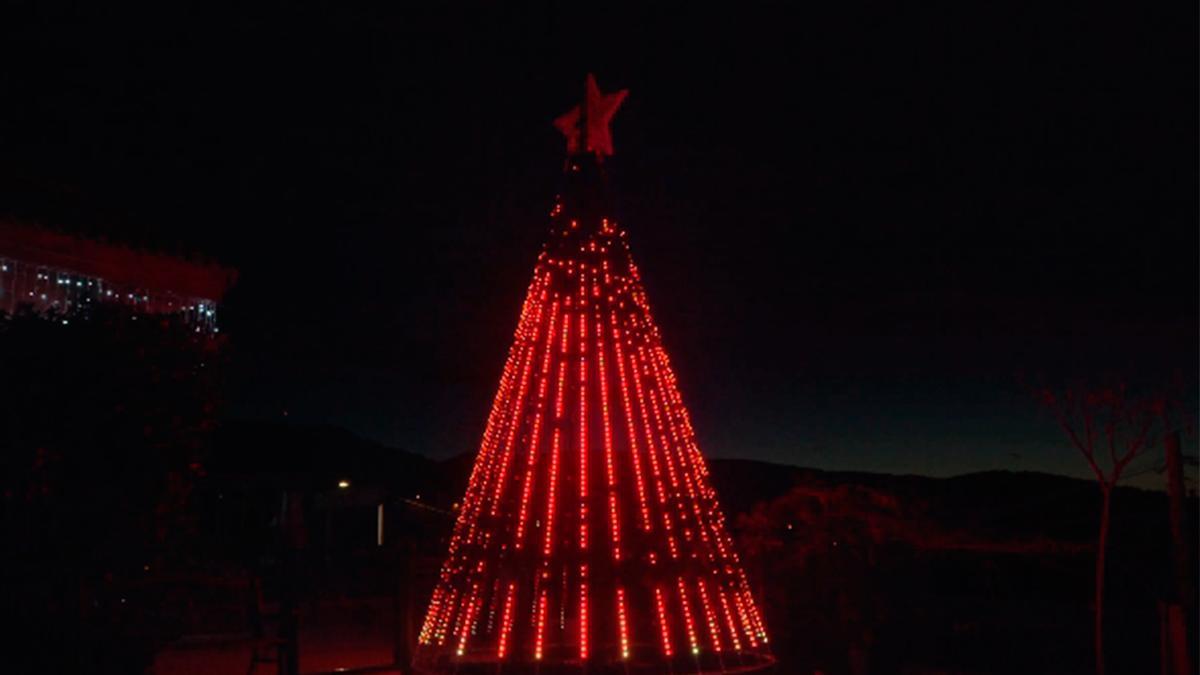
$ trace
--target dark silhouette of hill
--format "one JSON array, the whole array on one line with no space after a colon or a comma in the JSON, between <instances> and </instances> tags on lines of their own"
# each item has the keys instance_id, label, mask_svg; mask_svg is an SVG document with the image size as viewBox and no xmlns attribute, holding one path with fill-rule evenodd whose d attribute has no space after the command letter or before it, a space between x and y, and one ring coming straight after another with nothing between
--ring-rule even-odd
<instances>
[{"instance_id":1,"label":"dark silhouette of hill","mask_svg":"<svg viewBox=\"0 0 1200 675\"><path fill-rule=\"evenodd\" d=\"M441 502L447 505L460 498L471 465L463 469L457 459L440 462L418 454L364 439L343 428L332 426L312 426L270 422L237 420L226 423L217 431L209 469L216 477L271 488L285 488L320 491L331 488L340 480L347 480L356 485L382 488L399 495L422 494L434 503Z\"/></svg>"},{"instance_id":2,"label":"dark silhouette of hill","mask_svg":"<svg viewBox=\"0 0 1200 675\"><path fill-rule=\"evenodd\" d=\"M749 513L757 503L779 499L797 486L831 489L845 484L877 489L904 502L917 505L923 516L947 530L969 532L974 536L1002 539L1023 538L1041 538L1075 543L1095 540L1100 496L1094 481L1037 472L986 471L946 478L861 472L834 472L748 460L714 459L709 461L713 480L727 514ZM1113 515L1114 529L1144 546L1160 548L1168 539L1166 494L1132 487L1119 487ZM1118 548L1133 543L1127 538Z\"/></svg>"},{"instance_id":3,"label":"dark silhouette of hill","mask_svg":"<svg viewBox=\"0 0 1200 675\"><path fill-rule=\"evenodd\" d=\"M946 478L861 472L839 472L739 459L714 459L710 461L711 475L725 511L731 518L752 512L757 505L779 500L798 487L817 492L847 486L873 490L897 501L942 533L969 533L972 540L1021 541L1045 540L1086 545L1094 541L1100 495L1093 481L1035 472L988 471ZM308 426L269 422L232 421L219 429L208 469L217 476L264 487L323 490L346 478L357 485L378 487L397 495L421 494L428 503L449 509L461 496L476 456L473 451L440 461L358 437L345 429L329 426ZM1113 522L1115 549L1162 552L1167 540L1165 494L1123 486L1118 492Z\"/></svg>"}]
</instances>

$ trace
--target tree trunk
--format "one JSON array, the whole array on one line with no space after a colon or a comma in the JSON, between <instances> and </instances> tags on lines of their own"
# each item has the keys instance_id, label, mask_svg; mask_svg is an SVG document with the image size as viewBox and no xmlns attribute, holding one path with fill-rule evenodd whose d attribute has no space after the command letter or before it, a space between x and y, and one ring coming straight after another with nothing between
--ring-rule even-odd
<instances>
[{"instance_id":1,"label":"tree trunk","mask_svg":"<svg viewBox=\"0 0 1200 675\"><path fill-rule=\"evenodd\" d=\"M1095 640L1094 644L1096 669L1097 675L1105 675L1105 666L1103 646L1103 618L1104 578L1108 533L1109 527L1112 486L1102 485L1102 507L1100 528L1096 559L1095 600Z\"/></svg>"}]
</instances>

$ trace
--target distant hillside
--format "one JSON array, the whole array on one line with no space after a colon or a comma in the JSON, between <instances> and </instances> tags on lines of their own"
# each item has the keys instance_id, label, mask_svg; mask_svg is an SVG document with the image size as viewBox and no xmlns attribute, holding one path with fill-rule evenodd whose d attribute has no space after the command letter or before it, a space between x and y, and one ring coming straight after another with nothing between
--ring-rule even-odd
<instances>
[{"instance_id":1,"label":"distant hillside","mask_svg":"<svg viewBox=\"0 0 1200 675\"><path fill-rule=\"evenodd\" d=\"M854 472L832 472L746 460L718 459L709 461L713 481L726 512L731 515L750 513L755 506L780 500L798 488L830 491L841 486L860 486L892 497L910 513L944 532L969 534L972 539L1015 541L1045 540L1089 544L1095 540L1100 500L1099 490L1093 481L1036 472L987 471L948 478ZM1166 494L1122 486L1115 497L1113 515L1113 545L1119 548L1160 551L1168 540ZM1196 499L1192 498L1190 512L1196 512Z\"/></svg>"},{"instance_id":2,"label":"distant hillside","mask_svg":"<svg viewBox=\"0 0 1200 675\"><path fill-rule=\"evenodd\" d=\"M946 478L854 472L834 472L748 460L714 459L708 463L723 508L735 525L738 516L772 504L798 489L813 495L847 486L869 489L896 502L911 519L917 517L940 532L969 533L972 539L1012 541L1047 540L1076 543L1094 542L1099 495L1094 482L1044 473L993 471ZM441 461L360 438L345 429L325 426L311 427L277 423L236 421L224 425L217 434L209 471L226 479L272 487L288 486L297 489L326 489L341 478L385 489L398 496L421 494L427 502L447 508L461 498L476 455L469 452ZM1165 494L1121 487L1113 506L1114 547L1159 551L1167 542Z\"/></svg>"},{"instance_id":3,"label":"distant hillside","mask_svg":"<svg viewBox=\"0 0 1200 675\"><path fill-rule=\"evenodd\" d=\"M442 463L421 455L361 438L342 428L330 426L310 426L254 421L234 421L224 424L216 433L209 465L210 472L227 480L257 484L264 487L315 490L327 489L341 480L388 489L397 495L422 494L431 501L449 504L461 497L467 475L454 459Z\"/></svg>"}]
</instances>

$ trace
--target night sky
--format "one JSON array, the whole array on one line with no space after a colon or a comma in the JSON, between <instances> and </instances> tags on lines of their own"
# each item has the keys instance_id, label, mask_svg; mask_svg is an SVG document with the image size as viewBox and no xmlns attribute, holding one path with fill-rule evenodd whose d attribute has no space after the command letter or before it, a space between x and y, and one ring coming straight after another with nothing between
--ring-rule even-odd
<instances>
[{"instance_id":1,"label":"night sky","mask_svg":"<svg viewBox=\"0 0 1200 675\"><path fill-rule=\"evenodd\" d=\"M1185 2L1068 9L1042 3L985 10L953 2L915 14L887 7L804 2L790 9L703 10L691 5L627 13L590 3L574 15L544 3L514 13L501 3L434 11L385 2L368 8L301 9L281 2L231 6L91 8L14 3L0 15L0 207L10 216L236 266L241 276L221 315L233 361L229 416L340 425L368 438L438 458L475 451L561 174L563 142L549 122L579 99L585 73L595 71L602 88L632 92L614 121L616 216L629 235L706 454L830 468L945 475L985 469L1042 470L1084 475L1086 468L1018 377L1052 382L1114 374L1154 387L1181 371L1194 402L1197 360L1197 78L1195 6Z\"/></svg>"}]
</instances>

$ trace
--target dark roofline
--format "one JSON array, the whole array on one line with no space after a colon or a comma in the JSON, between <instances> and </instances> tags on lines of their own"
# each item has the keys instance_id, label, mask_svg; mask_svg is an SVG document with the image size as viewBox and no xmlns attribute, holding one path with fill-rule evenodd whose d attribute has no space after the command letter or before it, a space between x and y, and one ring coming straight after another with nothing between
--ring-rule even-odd
<instances>
[{"instance_id":1,"label":"dark roofline","mask_svg":"<svg viewBox=\"0 0 1200 675\"><path fill-rule=\"evenodd\" d=\"M9 219L0 219L0 257L10 257L31 264L73 271L83 275L103 278L120 285L171 292L182 297L201 298L219 303L237 279L237 270L212 264L197 263L173 256L136 250L128 247L65 234Z\"/></svg>"}]
</instances>

